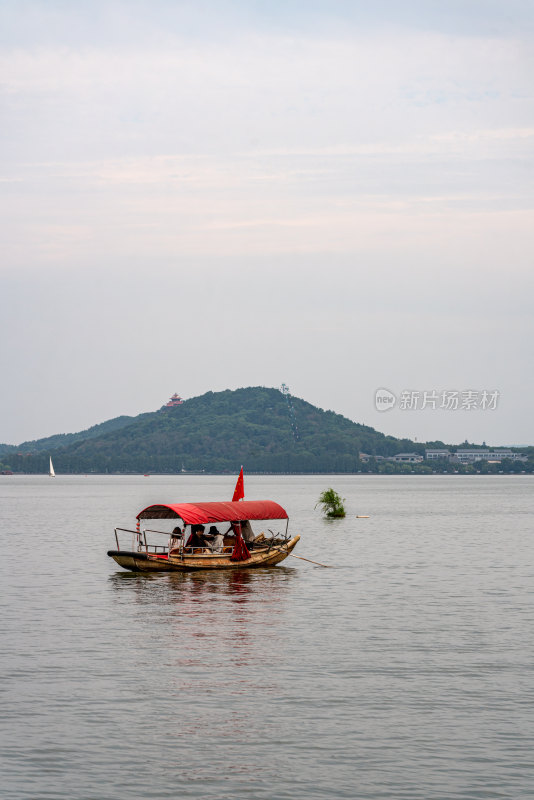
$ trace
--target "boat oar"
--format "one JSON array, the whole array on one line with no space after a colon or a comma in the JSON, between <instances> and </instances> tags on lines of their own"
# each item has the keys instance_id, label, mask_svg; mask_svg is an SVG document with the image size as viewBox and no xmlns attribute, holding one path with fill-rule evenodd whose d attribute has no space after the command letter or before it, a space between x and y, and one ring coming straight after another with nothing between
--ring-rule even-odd
<instances>
[{"instance_id":1,"label":"boat oar","mask_svg":"<svg viewBox=\"0 0 534 800\"><path fill-rule=\"evenodd\" d=\"M289 556L302 560L303 560L316 565L327 568L332 568L332 565L325 565L319 562L312 561L312 560L301 557L295 555L290 553Z\"/></svg>"},{"instance_id":2,"label":"boat oar","mask_svg":"<svg viewBox=\"0 0 534 800\"><path fill-rule=\"evenodd\" d=\"M312 561L312 560L297 556L291 553L286 554L297 559L303 560L316 565L327 568L332 568L332 565L325 565L319 562ZM274 548L280 552L285 552L279 548Z\"/></svg>"}]
</instances>

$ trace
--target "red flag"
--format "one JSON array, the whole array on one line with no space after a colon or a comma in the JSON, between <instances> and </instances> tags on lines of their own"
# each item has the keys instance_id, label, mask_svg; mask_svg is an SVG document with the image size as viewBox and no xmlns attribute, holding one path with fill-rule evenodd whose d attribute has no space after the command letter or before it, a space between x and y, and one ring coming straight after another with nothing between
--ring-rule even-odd
<instances>
[{"instance_id":1,"label":"red flag","mask_svg":"<svg viewBox=\"0 0 534 800\"><path fill-rule=\"evenodd\" d=\"M232 502L244 499L244 486L243 469L242 465L236 484L233 495Z\"/></svg>"}]
</instances>

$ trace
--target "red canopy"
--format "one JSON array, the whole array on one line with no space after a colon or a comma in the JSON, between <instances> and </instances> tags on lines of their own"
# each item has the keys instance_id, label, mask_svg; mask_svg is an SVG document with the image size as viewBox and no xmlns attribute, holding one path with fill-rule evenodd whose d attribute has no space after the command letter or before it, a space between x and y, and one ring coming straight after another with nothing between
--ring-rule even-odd
<instances>
[{"instance_id":1,"label":"red canopy","mask_svg":"<svg viewBox=\"0 0 534 800\"><path fill-rule=\"evenodd\" d=\"M217 522L248 520L255 520L288 519L287 512L278 504L270 500L247 501L242 500L234 502L209 502L174 504L158 504L147 507L137 515L137 519L181 518L187 524L203 524Z\"/></svg>"}]
</instances>

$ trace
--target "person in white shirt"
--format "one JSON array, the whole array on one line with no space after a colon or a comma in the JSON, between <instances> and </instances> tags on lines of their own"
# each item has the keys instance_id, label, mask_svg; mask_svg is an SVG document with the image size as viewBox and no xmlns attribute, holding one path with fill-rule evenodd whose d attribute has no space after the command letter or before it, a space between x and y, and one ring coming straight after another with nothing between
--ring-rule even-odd
<instances>
[{"instance_id":1,"label":"person in white shirt","mask_svg":"<svg viewBox=\"0 0 534 800\"><path fill-rule=\"evenodd\" d=\"M183 541L183 533L180 527L176 526L172 531L169 549L169 555L177 555L180 551L181 546Z\"/></svg>"},{"instance_id":2,"label":"person in white shirt","mask_svg":"<svg viewBox=\"0 0 534 800\"><path fill-rule=\"evenodd\" d=\"M223 552L224 540L224 534L219 531L216 526L211 526L208 533L209 534L205 534L204 538L209 541L209 545L213 553L219 553Z\"/></svg>"}]
</instances>

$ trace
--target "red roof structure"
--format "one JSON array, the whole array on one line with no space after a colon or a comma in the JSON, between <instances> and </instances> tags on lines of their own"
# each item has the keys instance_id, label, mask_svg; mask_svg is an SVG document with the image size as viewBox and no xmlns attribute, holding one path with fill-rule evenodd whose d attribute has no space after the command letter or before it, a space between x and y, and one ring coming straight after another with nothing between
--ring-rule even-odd
<instances>
[{"instance_id":1,"label":"red roof structure","mask_svg":"<svg viewBox=\"0 0 534 800\"><path fill-rule=\"evenodd\" d=\"M137 519L159 519L180 518L187 524L202 524L218 522L249 520L265 520L284 519L288 518L287 512L276 502L268 500L248 501L243 500L234 502L209 502L174 504L157 504L147 507L137 515Z\"/></svg>"},{"instance_id":2,"label":"red roof structure","mask_svg":"<svg viewBox=\"0 0 534 800\"><path fill-rule=\"evenodd\" d=\"M164 407L174 407L183 404L183 399L176 392L165 405Z\"/></svg>"}]
</instances>

